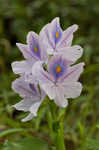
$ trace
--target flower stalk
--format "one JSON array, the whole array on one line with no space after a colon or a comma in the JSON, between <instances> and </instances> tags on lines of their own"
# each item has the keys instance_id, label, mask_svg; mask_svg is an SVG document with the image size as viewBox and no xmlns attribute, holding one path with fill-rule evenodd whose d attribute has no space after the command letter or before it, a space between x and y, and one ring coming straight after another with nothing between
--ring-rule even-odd
<instances>
[{"instance_id":1,"label":"flower stalk","mask_svg":"<svg viewBox=\"0 0 99 150\"><path fill-rule=\"evenodd\" d=\"M66 147L64 141L64 125L63 124L65 123L61 122L59 124L59 128L57 129L56 138L56 142L55 140L56 144L56 150L66 150Z\"/></svg>"},{"instance_id":2,"label":"flower stalk","mask_svg":"<svg viewBox=\"0 0 99 150\"><path fill-rule=\"evenodd\" d=\"M61 116L59 118L55 115L57 114L56 112L57 108L55 104L54 103L53 104L51 100L51 103L49 98L48 97L49 101L47 116L48 124L50 131L50 135L52 140L55 144L56 150L66 150L66 148L64 140L64 120L65 110L67 109L62 109L62 110L61 112L57 112L59 113L58 116ZM61 113L62 111L62 115L60 115Z\"/></svg>"}]
</instances>

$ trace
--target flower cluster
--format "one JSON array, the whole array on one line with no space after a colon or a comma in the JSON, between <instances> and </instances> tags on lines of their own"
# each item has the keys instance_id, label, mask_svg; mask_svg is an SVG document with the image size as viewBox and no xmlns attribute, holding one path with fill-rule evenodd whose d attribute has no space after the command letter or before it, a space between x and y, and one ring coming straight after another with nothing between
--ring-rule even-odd
<instances>
[{"instance_id":1,"label":"flower cluster","mask_svg":"<svg viewBox=\"0 0 99 150\"><path fill-rule=\"evenodd\" d=\"M46 95L52 100L54 100L57 105L61 107L66 107L68 104L67 98L75 98L79 96L81 92L82 88L82 86L80 82L78 82L79 77L83 70L84 63L80 63L75 65L72 65L82 56L83 50L79 45L76 45L72 46L73 35L76 30L78 29L78 25L73 25L64 31L61 29L58 16L56 18L52 20L52 22L44 26L39 35L38 35L34 32L29 32L27 36L27 45L19 43L16 44L19 49L22 53L25 59L24 61L17 61L12 63L12 68L14 73L20 75L20 77L13 82L12 85L13 90L17 93L22 97L23 97L23 100L13 106L18 110L21 110L25 112L29 111L30 113L27 117L22 120L22 121L26 121L30 120L34 116L36 116L40 105L44 99Z\"/></svg>"}]
</instances>

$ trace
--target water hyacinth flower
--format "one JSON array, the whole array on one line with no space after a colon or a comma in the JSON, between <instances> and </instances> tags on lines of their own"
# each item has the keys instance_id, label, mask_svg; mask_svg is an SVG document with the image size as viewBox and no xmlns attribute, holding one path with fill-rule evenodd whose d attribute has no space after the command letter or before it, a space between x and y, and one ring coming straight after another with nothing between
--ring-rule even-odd
<instances>
[{"instance_id":1,"label":"water hyacinth flower","mask_svg":"<svg viewBox=\"0 0 99 150\"><path fill-rule=\"evenodd\" d=\"M19 43L16 43L17 46L22 53L23 55L26 60L22 61L17 61L12 63L12 68L14 73L16 74L25 75L25 77L26 77L30 76L31 78L31 71L33 64L37 61L42 61L42 64L44 61L45 63L48 57L47 53L41 42L43 41L40 40L40 36L36 34L37 33L31 31L31 32L28 33L27 38L27 45Z\"/></svg>"},{"instance_id":2,"label":"water hyacinth flower","mask_svg":"<svg viewBox=\"0 0 99 150\"><path fill-rule=\"evenodd\" d=\"M30 113L26 118L22 119L23 122L31 120L34 116L37 116L37 112L39 108L40 104L41 104L45 97L45 92L42 90L39 91L38 87L34 84L29 84L28 82L24 81L25 80L21 77L17 79L12 83L12 89L17 93L24 99L22 100L18 103L12 106L18 110L26 112L30 112Z\"/></svg>"},{"instance_id":3,"label":"water hyacinth flower","mask_svg":"<svg viewBox=\"0 0 99 150\"><path fill-rule=\"evenodd\" d=\"M83 50L79 45L72 46L73 34L78 28L78 24L77 26L76 24L71 26L64 31L62 30L60 26L59 19L57 16L56 18L52 20L52 22L46 25L40 33L40 36L42 40L42 42L47 48L47 52L50 54L55 54L59 53L59 54L64 56L65 58L70 60L74 62L73 63L82 56ZM42 32L43 30L43 34Z\"/></svg>"},{"instance_id":4,"label":"water hyacinth flower","mask_svg":"<svg viewBox=\"0 0 99 150\"><path fill-rule=\"evenodd\" d=\"M47 94L51 100L54 100L57 105L61 107L66 107L68 104L68 98L75 98L79 96L82 90L82 85L78 80L80 76L80 75L83 71L84 63L80 63L75 65L72 65L82 56L83 50L79 45L76 45L72 46L73 34L77 29L78 27L77 25L73 25L68 28L67 30L63 31L60 26L59 19L57 16L56 18L52 20L52 22L45 25L38 35L32 31L28 33L27 38L27 45L19 43L16 44L22 53L25 59L24 61L17 61L12 63L12 67L13 71L15 74L19 74L21 77L17 79L12 83L12 87L14 91L20 95L23 99L23 100L13 106L18 110L21 110L25 112L30 112L30 114L25 118L21 121L27 121L31 119L32 119L32 117L36 116L40 105L44 99ZM40 89L38 89L38 88L38 83L40 87Z\"/></svg>"},{"instance_id":5,"label":"water hyacinth flower","mask_svg":"<svg viewBox=\"0 0 99 150\"><path fill-rule=\"evenodd\" d=\"M61 58L63 57L58 55L56 56L52 56L52 57L49 62L47 66L47 71L44 70L42 64L38 63L35 64L32 69L32 72L35 78L35 75L39 77L38 78L40 86L45 92L49 97L49 98L54 100L57 105L61 107L66 107L68 103L67 100L69 98L75 98L79 96L82 90L82 86L80 82L78 82L79 77L83 70L84 63L80 63L76 65L72 66L70 66L71 62L63 58Z\"/></svg>"}]
</instances>

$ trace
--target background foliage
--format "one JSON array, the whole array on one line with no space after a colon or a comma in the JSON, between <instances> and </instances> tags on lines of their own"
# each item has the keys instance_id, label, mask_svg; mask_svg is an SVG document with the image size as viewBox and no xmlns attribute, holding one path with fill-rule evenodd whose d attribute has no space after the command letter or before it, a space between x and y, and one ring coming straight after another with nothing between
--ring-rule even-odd
<instances>
[{"instance_id":1,"label":"background foliage","mask_svg":"<svg viewBox=\"0 0 99 150\"><path fill-rule=\"evenodd\" d=\"M20 42L25 43L27 34L31 29L38 33L43 26L54 18L54 17L59 16L61 20L61 24L63 29L67 28L70 25L75 24L79 24L79 30L75 34L73 44L80 44L84 48L84 52L83 56L80 61L85 61L86 65L85 70L80 79L84 86L83 91L80 97L74 100L70 100L66 111L65 120L65 132L64 136L67 144L67 150L99 150L99 113L99 18L99 0L37 0L0 0L0 147L2 148L5 142L7 146L7 140L13 143L13 139L19 139L27 137L29 138L33 137L37 137L45 139L49 144L54 145L49 136L49 131L46 120L47 116L46 114L47 110L46 106L46 102L43 103L38 113L38 116L30 122L25 123L19 122L26 114L14 110L11 106L20 100L21 98L11 90L11 82L17 77L12 73L11 66L11 62L23 59L21 54L16 46L16 42Z\"/></svg>"}]
</instances>

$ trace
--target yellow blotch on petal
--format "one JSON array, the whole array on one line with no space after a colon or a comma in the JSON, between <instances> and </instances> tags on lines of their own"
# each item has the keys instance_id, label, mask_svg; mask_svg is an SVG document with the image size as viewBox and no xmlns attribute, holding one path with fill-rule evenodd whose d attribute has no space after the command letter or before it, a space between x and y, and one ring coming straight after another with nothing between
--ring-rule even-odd
<instances>
[{"instance_id":1,"label":"yellow blotch on petal","mask_svg":"<svg viewBox=\"0 0 99 150\"><path fill-rule=\"evenodd\" d=\"M56 72L61 72L62 68L61 70L61 66L58 65L56 68Z\"/></svg>"},{"instance_id":2,"label":"yellow blotch on petal","mask_svg":"<svg viewBox=\"0 0 99 150\"><path fill-rule=\"evenodd\" d=\"M38 49L35 45L34 47L34 51L38 51Z\"/></svg>"},{"instance_id":3,"label":"yellow blotch on petal","mask_svg":"<svg viewBox=\"0 0 99 150\"><path fill-rule=\"evenodd\" d=\"M59 36L59 33L57 31L56 33L56 38L60 37Z\"/></svg>"}]
</instances>

